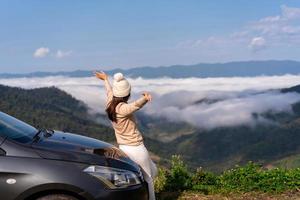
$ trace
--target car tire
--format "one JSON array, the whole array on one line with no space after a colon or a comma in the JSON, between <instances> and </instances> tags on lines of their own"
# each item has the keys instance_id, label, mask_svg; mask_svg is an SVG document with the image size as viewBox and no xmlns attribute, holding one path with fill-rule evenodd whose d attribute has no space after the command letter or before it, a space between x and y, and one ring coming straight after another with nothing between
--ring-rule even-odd
<instances>
[{"instance_id":1,"label":"car tire","mask_svg":"<svg viewBox=\"0 0 300 200\"><path fill-rule=\"evenodd\" d=\"M36 200L78 200L78 199L72 196L63 194L50 194L52 195L48 195L37 198Z\"/></svg>"}]
</instances>

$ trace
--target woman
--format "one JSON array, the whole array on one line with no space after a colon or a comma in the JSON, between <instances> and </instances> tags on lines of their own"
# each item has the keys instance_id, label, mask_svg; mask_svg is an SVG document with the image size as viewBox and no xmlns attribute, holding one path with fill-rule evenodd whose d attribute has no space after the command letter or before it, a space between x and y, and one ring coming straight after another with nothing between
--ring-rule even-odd
<instances>
[{"instance_id":1,"label":"woman","mask_svg":"<svg viewBox=\"0 0 300 200\"><path fill-rule=\"evenodd\" d=\"M108 117L112 123L119 148L123 151L134 161L139 164L142 169L145 180L148 184L149 194L149 200L155 200L155 194L154 189L153 180L157 173L157 169L155 165L152 161L147 150L144 145L142 136L139 130L138 130L135 118L133 114L138 110L142 108L146 103L152 100L151 95L147 92L142 93L142 97L131 103L128 103L128 99L130 98L131 86L121 73L115 73L114 78L113 87L111 87L108 77L104 72L96 72L95 75L98 78L104 81L105 86L107 95L106 110Z\"/></svg>"}]
</instances>

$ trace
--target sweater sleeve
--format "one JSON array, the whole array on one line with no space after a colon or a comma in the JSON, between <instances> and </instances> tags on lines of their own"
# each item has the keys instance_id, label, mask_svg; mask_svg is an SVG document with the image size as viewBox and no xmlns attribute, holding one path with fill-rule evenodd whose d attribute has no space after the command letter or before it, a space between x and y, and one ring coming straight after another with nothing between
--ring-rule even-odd
<instances>
[{"instance_id":1,"label":"sweater sleeve","mask_svg":"<svg viewBox=\"0 0 300 200\"><path fill-rule=\"evenodd\" d=\"M133 102L128 104L126 103L119 104L121 105L116 108L118 109L117 112L119 114L125 116L129 115L140 109L148 102L146 98L144 96L140 98Z\"/></svg>"},{"instance_id":2,"label":"sweater sleeve","mask_svg":"<svg viewBox=\"0 0 300 200\"><path fill-rule=\"evenodd\" d=\"M104 85L106 90L107 98L106 103L106 107L108 107L113 98L113 94L111 86L108 79L107 78L104 82Z\"/></svg>"}]
</instances>

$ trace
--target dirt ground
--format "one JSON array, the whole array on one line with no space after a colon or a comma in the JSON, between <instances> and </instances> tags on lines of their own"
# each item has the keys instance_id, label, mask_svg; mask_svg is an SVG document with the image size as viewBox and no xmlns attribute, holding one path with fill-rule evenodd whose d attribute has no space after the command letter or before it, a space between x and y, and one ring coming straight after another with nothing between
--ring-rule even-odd
<instances>
[{"instance_id":1,"label":"dirt ground","mask_svg":"<svg viewBox=\"0 0 300 200\"><path fill-rule=\"evenodd\" d=\"M216 195L205 195L200 193L188 192L184 192L180 194L178 193L173 193L163 194L159 195L159 196L158 200L300 200L300 192L289 192L281 194L275 194L255 193L236 194Z\"/></svg>"},{"instance_id":2,"label":"dirt ground","mask_svg":"<svg viewBox=\"0 0 300 200\"><path fill-rule=\"evenodd\" d=\"M300 192L296 192L298 193L289 193L272 195L270 194L250 193L242 194L238 194L220 195L207 195L191 193L184 193L179 196L178 200L300 200Z\"/></svg>"}]
</instances>

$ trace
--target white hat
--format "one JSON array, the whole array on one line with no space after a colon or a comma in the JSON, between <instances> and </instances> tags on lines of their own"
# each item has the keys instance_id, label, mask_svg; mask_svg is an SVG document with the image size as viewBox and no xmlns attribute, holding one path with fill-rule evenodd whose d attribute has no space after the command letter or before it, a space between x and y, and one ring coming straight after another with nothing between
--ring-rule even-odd
<instances>
[{"instance_id":1,"label":"white hat","mask_svg":"<svg viewBox=\"0 0 300 200\"><path fill-rule=\"evenodd\" d=\"M131 86L129 82L125 79L122 73L118 73L114 74L113 91L113 96L118 97L125 97L129 95L131 90Z\"/></svg>"}]
</instances>

